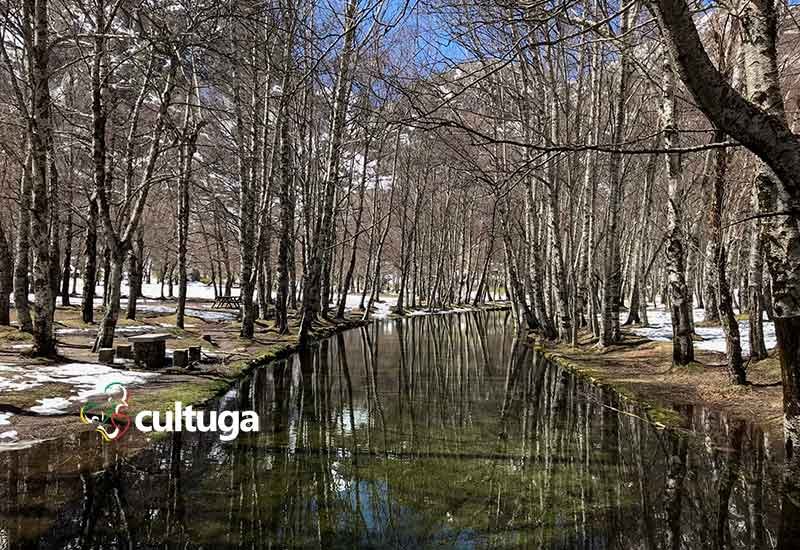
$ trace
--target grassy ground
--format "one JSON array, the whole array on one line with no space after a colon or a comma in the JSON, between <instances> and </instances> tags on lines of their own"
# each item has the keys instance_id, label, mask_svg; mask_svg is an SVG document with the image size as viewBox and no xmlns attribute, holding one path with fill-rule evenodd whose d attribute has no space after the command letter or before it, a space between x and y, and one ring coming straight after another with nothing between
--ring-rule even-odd
<instances>
[{"instance_id":1,"label":"grassy ground","mask_svg":"<svg viewBox=\"0 0 800 550\"><path fill-rule=\"evenodd\" d=\"M724 354L695 349L695 362L687 366L672 366L672 344L668 342L654 342L625 331L622 343L600 351L587 335L583 335L577 347L564 344L533 342L534 346L543 351L548 358L598 383L612 388L625 397L641 403L653 423L674 427L684 426L685 418L677 411L686 405L703 406L721 410L733 417L740 418L757 423L766 431L779 437L782 429L782 402L780 365L774 352L765 360L748 364L748 380L752 383L746 386L738 386L730 383Z\"/></svg>"}]
</instances>

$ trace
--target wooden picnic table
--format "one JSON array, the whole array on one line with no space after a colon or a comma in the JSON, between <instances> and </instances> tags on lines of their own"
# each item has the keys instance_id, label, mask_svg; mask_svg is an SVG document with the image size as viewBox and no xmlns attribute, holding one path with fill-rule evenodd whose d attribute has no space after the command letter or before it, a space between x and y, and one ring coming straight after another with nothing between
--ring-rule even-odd
<instances>
[{"instance_id":1,"label":"wooden picnic table","mask_svg":"<svg viewBox=\"0 0 800 550\"><path fill-rule=\"evenodd\" d=\"M218 296L215 300L211 308L241 309L241 304L240 297L236 296Z\"/></svg>"}]
</instances>

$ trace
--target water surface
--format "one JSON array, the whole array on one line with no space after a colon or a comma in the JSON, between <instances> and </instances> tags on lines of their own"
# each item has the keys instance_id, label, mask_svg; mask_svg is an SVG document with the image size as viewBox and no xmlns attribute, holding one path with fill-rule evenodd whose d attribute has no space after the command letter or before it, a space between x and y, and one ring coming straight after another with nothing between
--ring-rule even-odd
<instances>
[{"instance_id":1,"label":"water surface","mask_svg":"<svg viewBox=\"0 0 800 550\"><path fill-rule=\"evenodd\" d=\"M256 371L216 404L220 409L258 411L262 430L225 443L214 433L174 433L136 453L104 443L92 432L19 451L0 453L0 548L65 548L517 548L776 548L781 535L780 450L758 428L703 410L686 410L686 436L653 428L636 409L610 393L577 378L517 342L507 313L496 312L383 321L335 336L305 352Z\"/></svg>"}]
</instances>

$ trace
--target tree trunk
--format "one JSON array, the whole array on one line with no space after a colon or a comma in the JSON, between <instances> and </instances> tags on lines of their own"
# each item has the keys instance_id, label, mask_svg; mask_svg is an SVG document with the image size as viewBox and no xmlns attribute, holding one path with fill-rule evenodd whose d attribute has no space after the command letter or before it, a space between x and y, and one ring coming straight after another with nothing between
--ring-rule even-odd
<instances>
[{"instance_id":1,"label":"tree trunk","mask_svg":"<svg viewBox=\"0 0 800 550\"><path fill-rule=\"evenodd\" d=\"M280 231L278 239L277 279L275 324L279 334L288 334L288 305L290 285L290 263L292 254L290 249L295 215L291 191L293 177L291 163L291 141L287 119L280 121L281 143L281 170L278 197L280 216Z\"/></svg>"},{"instance_id":2,"label":"tree trunk","mask_svg":"<svg viewBox=\"0 0 800 550\"><path fill-rule=\"evenodd\" d=\"M382 286L381 263L384 247L391 223L393 208L393 202L395 186L397 174L397 162L399 154L400 140L400 133L403 127L398 127L395 148L392 172L386 223L381 236L378 242L376 254L372 288L369 299L364 311L362 319L367 320L369 319L372 306L377 297L379 299ZM379 181L379 178L376 171L376 180ZM377 186L375 192L379 191Z\"/></svg>"},{"instance_id":3,"label":"tree trunk","mask_svg":"<svg viewBox=\"0 0 800 550\"><path fill-rule=\"evenodd\" d=\"M559 202L560 198L560 177L558 165L555 155L550 155L548 162L547 216L553 259L553 281L555 288L558 309L557 320L558 333L561 339L565 341L571 336L571 323L566 272L562 247L561 211ZM558 117L559 113L556 98L551 98L549 122L551 142L558 142Z\"/></svg>"},{"instance_id":4,"label":"tree trunk","mask_svg":"<svg viewBox=\"0 0 800 550\"><path fill-rule=\"evenodd\" d=\"M122 272L126 257L126 251L118 247L110 252L110 272L105 274L108 281L108 293L106 307L106 311L101 323L92 351L95 352L102 348L109 348L113 346L115 331L118 320L120 308L120 301L122 277Z\"/></svg>"},{"instance_id":5,"label":"tree trunk","mask_svg":"<svg viewBox=\"0 0 800 550\"><path fill-rule=\"evenodd\" d=\"M622 158L620 152L611 152L609 159L609 180L608 221L606 226L604 247L602 318L599 344L600 348L621 340L619 313L620 309L621 271L619 244L620 237L619 220L619 211L621 207L623 185L621 167ZM613 115L614 119L613 143L622 143L626 121L626 102L628 91L628 82L631 72L630 53L626 38L631 20L635 20L637 6L626 8L622 13L619 34L622 38L620 56L620 72L617 84Z\"/></svg>"},{"instance_id":6,"label":"tree trunk","mask_svg":"<svg viewBox=\"0 0 800 550\"><path fill-rule=\"evenodd\" d=\"M135 247L131 246L129 253L129 275L128 279L129 285L129 291L126 318L134 321L136 317L138 299L141 295L144 266L144 237L142 229L140 227L137 236L137 242Z\"/></svg>"},{"instance_id":7,"label":"tree trunk","mask_svg":"<svg viewBox=\"0 0 800 550\"><path fill-rule=\"evenodd\" d=\"M73 230L73 220L72 205L70 205L65 230L65 244L63 261L61 275L61 288L60 290L62 306L70 306L70 279L71 273Z\"/></svg>"},{"instance_id":8,"label":"tree trunk","mask_svg":"<svg viewBox=\"0 0 800 550\"><path fill-rule=\"evenodd\" d=\"M84 323L94 323L94 302L96 291L97 265L97 229L96 225L97 211L97 203L93 198L89 204L89 214L87 218L87 223L86 234L84 240L84 265L82 277L82 285L81 316Z\"/></svg>"},{"instance_id":9,"label":"tree trunk","mask_svg":"<svg viewBox=\"0 0 800 550\"><path fill-rule=\"evenodd\" d=\"M686 279L684 236L682 227L683 189L681 160L679 154L668 153L666 157L668 185L668 242L666 250L666 260L668 275L673 338L673 364L686 365L694 360L692 329L689 314L690 302ZM669 57L664 55L664 75L662 113L662 123L665 145L668 149L677 146L679 141L675 113L675 77Z\"/></svg>"},{"instance_id":10,"label":"tree trunk","mask_svg":"<svg viewBox=\"0 0 800 550\"><path fill-rule=\"evenodd\" d=\"M739 328L733 307L733 303L726 272L727 260L727 255L722 233L722 210L725 184L727 172L727 151L719 148L716 152L716 171L714 179L712 207L710 211L709 226L710 230L709 243L715 262L713 274L718 295L718 305L722 324L726 338L726 350L729 376L733 384L746 384L746 375L743 364ZM715 132L717 142L725 137L719 132Z\"/></svg>"},{"instance_id":11,"label":"tree trunk","mask_svg":"<svg viewBox=\"0 0 800 550\"><path fill-rule=\"evenodd\" d=\"M526 231L528 243L528 270L529 275L527 280L535 317L544 338L549 340L557 338L557 332L546 306L544 291L544 283L542 274L541 243L538 237L539 231L538 217L535 211L535 183L528 178L526 184L525 204L526 208ZM487 264L491 258L487 257Z\"/></svg>"},{"instance_id":12,"label":"tree trunk","mask_svg":"<svg viewBox=\"0 0 800 550\"><path fill-rule=\"evenodd\" d=\"M10 324L10 296L13 290L13 259L6 234L0 223L0 325L7 326Z\"/></svg>"},{"instance_id":13,"label":"tree trunk","mask_svg":"<svg viewBox=\"0 0 800 550\"><path fill-rule=\"evenodd\" d=\"M128 300L126 310L126 318L130 320L135 320L138 296L138 292L140 275L140 257L132 246L128 254Z\"/></svg>"},{"instance_id":14,"label":"tree trunk","mask_svg":"<svg viewBox=\"0 0 800 550\"><path fill-rule=\"evenodd\" d=\"M28 298L29 288L29 261L30 237L32 177L31 170L32 155L29 149L26 157L20 187L19 225L17 234L14 270L14 300L19 330L32 333L33 325Z\"/></svg>"},{"instance_id":15,"label":"tree trunk","mask_svg":"<svg viewBox=\"0 0 800 550\"><path fill-rule=\"evenodd\" d=\"M717 296L718 292L717 286L717 279L715 275L717 258L713 243L709 240L706 246L705 257L706 261L705 270L705 286L704 290L705 296L704 321L709 322L719 322L720 318L718 302Z\"/></svg>"},{"instance_id":16,"label":"tree trunk","mask_svg":"<svg viewBox=\"0 0 800 550\"><path fill-rule=\"evenodd\" d=\"M351 246L351 253L344 279L341 286L336 318L344 318L347 296L350 288L355 267L358 244L361 228L364 207L364 203L366 187L368 162L372 135L366 137L364 145L361 179L358 191L358 207L356 215L353 239Z\"/></svg>"},{"instance_id":17,"label":"tree trunk","mask_svg":"<svg viewBox=\"0 0 800 550\"><path fill-rule=\"evenodd\" d=\"M657 155L651 154L648 158L645 175L644 186L642 190L642 201L634 245L635 251L632 263L632 279L629 306L629 313L624 325L643 324L641 313L642 310L646 311L646 305L640 302L647 302L642 289L644 285L644 264L646 247L648 220L652 213L650 207L650 194L657 167Z\"/></svg>"},{"instance_id":18,"label":"tree trunk","mask_svg":"<svg viewBox=\"0 0 800 550\"><path fill-rule=\"evenodd\" d=\"M53 231L51 224L58 222L51 217L50 192L56 188L57 175L53 158L50 114L49 63L48 27L49 23L47 0L24 0L24 9L34 26L35 41L27 46L32 55L32 108L34 115L29 123L33 166L33 180L31 204L31 233L34 257L33 272L33 287L35 299L33 332L34 340L34 354L38 356L50 356L55 354L56 344L53 331L54 297L51 238Z\"/></svg>"},{"instance_id":19,"label":"tree trunk","mask_svg":"<svg viewBox=\"0 0 800 550\"><path fill-rule=\"evenodd\" d=\"M749 321L749 332L750 358L752 362L767 358L767 351L764 338L763 318L764 298L762 289L763 283L763 237L762 224L760 220L753 220L751 229L748 267ZM754 189L755 193L754 202L754 211L761 211L758 206L757 189Z\"/></svg>"},{"instance_id":20,"label":"tree trunk","mask_svg":"<svg viewBox=\"0 0 800 550\"><path fill-rule=\"evenodd\" d=\"M179 273L178 302L176 310L176 327L184 329L187 286L187 254L189 229L190 199L189 188L192 178L192 169L198 134L198 129L191 121L191 104L195 99L188 93L188 101L185 109L182 140L180 155L180 171L178 191L179 196L178 215L178 259Z\"/></svg>"},{"instance_id":21,"label":"tree trunk","mask_svg":"<svg viewBox=\"0 0 800 550\"><path fill-rule=\"evenodd\" d=\"M330 129L330 139L324 179L322 212L315 224L310 249L309 260L303 285L302 313L299 340L301 346L306 342L313 323L321 309L320 300L329 298L322 295L323 277L327 274L325 258L331 244L335 222L334 199L337 184L342 142L345 130L345 119L351 86L351 69L357 26L356 11L359 4L354 0L350 0L347 5L344 21L344 41L340 55L337 76L334 89L334 99Z\"/></svg>"}]
</instances>

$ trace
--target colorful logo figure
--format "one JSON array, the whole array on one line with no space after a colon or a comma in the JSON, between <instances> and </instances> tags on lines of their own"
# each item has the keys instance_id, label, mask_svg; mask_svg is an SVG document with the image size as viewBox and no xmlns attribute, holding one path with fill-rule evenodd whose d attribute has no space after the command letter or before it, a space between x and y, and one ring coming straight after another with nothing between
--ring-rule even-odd
<instances>
[{"instance_id":1,"label":"colorful logo figure","mask_svg":"<svg viewBox=\"0 0 800 550\"><path fill-rule=\"evenodd\" d=\"M126 413L128 409L128 393L125 387L119 382L112 382L105 387L104 394L108 396L105 403L87 402L80 410L80 421L85 424L97 424L96 430L101 436L105 442L115 441L121 439L131 426L131 419Z\"/></svg>"}]
</instances>

